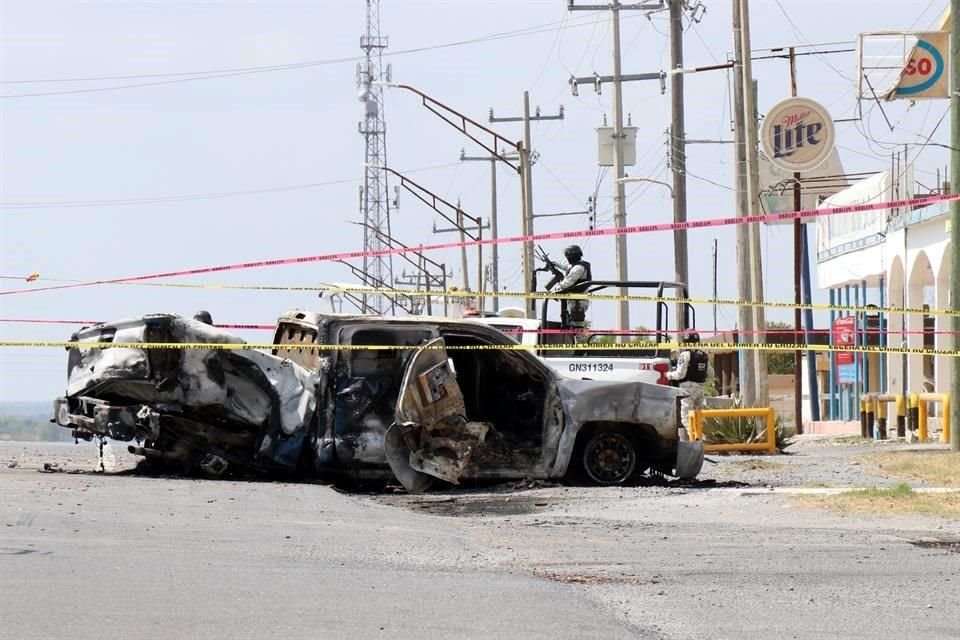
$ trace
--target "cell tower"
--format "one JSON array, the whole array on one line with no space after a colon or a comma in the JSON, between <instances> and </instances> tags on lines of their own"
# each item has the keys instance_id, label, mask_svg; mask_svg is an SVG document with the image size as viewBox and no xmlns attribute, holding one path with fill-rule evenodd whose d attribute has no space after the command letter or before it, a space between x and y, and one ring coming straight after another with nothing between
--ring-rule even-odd
<instances>
[{"instance_id":1,"label":"cell tower","mask_svg":"<svg viewBox=\"0 0 960 640\"><path fill-rule=\"evenodd\" d=\"M360 206L364 224L364 245L363 272L368 280L365 284L380 287L392 287L393 280L392 255L373 255L369 253L388 248L383 238L390 238L390 209L396 202L391 203L387 179L385 119L383 109L383 81L390 82L391 68L382 64L382 51L388 47L388 38L380 33L380 0L366 0L366 32L361 37L360 44L366 59L357 66L358 99L364 104L364 120L359 123L359 132L364 137L365 149L364 184L360 190ZM370 311L380 314L394 314L394 303L386 296L364 296L364 306Z\"/></svg>"}]
</instances>

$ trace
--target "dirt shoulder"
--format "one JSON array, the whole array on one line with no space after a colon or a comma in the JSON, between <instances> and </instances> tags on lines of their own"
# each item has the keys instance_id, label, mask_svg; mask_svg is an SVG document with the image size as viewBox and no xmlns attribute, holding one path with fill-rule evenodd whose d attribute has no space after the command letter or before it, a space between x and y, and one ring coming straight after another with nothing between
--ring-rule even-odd
<instances>
[{"instance_id":1,"label":"dirt shoulder","mask_svg":"<svg viewBox=\"0 0 960 640\"><path fill-rule=\"evenodd\" d=\"M905 480L913 487L948 486L960 486L960 469L955 474L950 471L960 459L949 454L947 445L933 444L919 445L893 441L859 441L801 436L783 455L768 455L708 454L700 479L707 480L742 482L750 486L791 487L892 487ZM935 461L938 471L934 473L923 471L935 467L926 463ZM952 484L945 481L952 475L955 479Z\"/></svg>"},{"instance_id":2,"label":"dirt shoulder","mask_svg":"<svg viewBox=\"0 0 960 640\"><path fill-rule=\"evenodd\" d=\"M876 467L882 475L913 483L918 482L935 486L960 488L960 453L949 451L945 447L934 449L928 448L878 452L863 455L860 460L865 463Z\"/></svg>"}]
</instances>

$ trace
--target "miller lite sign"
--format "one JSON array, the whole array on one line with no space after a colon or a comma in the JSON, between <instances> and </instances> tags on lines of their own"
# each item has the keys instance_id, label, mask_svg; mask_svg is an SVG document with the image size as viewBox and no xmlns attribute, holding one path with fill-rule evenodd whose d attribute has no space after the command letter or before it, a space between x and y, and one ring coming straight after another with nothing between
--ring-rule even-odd
<instances>
[{"instance_id":1,"label":"miller lite sign","mask_svg":"<svg viewBox=\"0 0 960 640\"><path fill-rule=\"evenodd\" d=\"M835 140L835 132L832 118L825 108L813 100L795 97L781 101L769 110L764 118L761 130L761 142L765 153L771 162L781 169L792 172L805 172L816 168L830 156Z\"/></svg>"}]
</instances>

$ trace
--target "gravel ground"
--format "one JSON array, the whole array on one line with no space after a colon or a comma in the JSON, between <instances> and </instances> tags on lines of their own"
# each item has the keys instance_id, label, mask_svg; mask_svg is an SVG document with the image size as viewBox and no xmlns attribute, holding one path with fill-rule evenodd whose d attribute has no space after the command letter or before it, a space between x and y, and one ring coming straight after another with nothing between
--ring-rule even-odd
<instances>
[{"instance_id":1,"label":"gravel ground","mask_svg":"<svg viewBox=\"0 0 960 640\"><path fill-rule=\"evenodd\" d=\"M800 436L784 455L752 455L732 454L724 455L708 454L700 479L722 482L734 481L753 486L792 487L875 487L893 486L902 480L880 476L873 466L860 460L866 454L882 452L920 450L948 450L948 445L930 444L920 445L891 440L873 442L856 439L815 436ZM919 487L928 486L919 481L910 481L911 486Z\"/></svg>"}]
</instances>

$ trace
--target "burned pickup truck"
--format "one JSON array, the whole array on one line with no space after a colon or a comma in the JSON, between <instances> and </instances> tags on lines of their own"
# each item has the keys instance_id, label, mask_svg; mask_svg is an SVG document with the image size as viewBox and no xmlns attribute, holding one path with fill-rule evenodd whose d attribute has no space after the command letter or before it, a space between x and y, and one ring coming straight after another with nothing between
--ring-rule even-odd
<instances>
[{"instance_id":1,"label":"burned pickup truck","mask_svg":"<svg viewBox=\"0 0 960 640\"><path fill-rule=\"evenodd\" d=\"M131 442L130 451L179 473L218 475L231 472L350 479L395 477L410 491L423 491L437 479L456 484L467 478L565 478L603 485L622 484L647 471L687 478L697 476L704 460L702 444L680 439L678 413L679 389L656 384L572 379L561 376L498 330L475 321L424 317L383 317L290 311L279 318L271 352L243 347L242 339L204 323L173 315L156 315L84 328L71 337L66 395L54 401L55 421L85 440L100 437Z\"/></svg>"}]
</instances>

